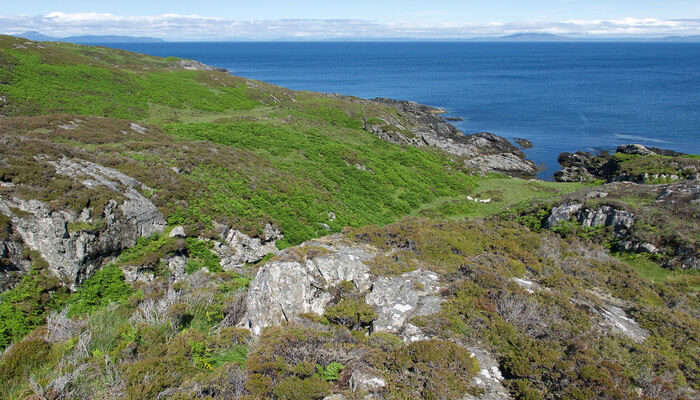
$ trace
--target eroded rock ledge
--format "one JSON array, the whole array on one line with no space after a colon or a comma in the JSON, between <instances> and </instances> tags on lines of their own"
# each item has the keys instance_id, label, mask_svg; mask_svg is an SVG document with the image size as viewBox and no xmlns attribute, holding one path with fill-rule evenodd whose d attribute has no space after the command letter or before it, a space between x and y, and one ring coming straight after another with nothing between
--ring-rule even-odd
<instances>
[{"instance_id":1,"label":"eroded rock ledge","mask_svg":"<svg viewBox=\"0 0 700 400\"><path fill-rule=\"evenodd\" d=\"M70 209L54 209L47 203L37 200L27 200L14 196L0 196L0 213L8 217L11 224L11 236L0 244L2 251L8 255L11 269L26 272L29 266L19 255L24 249L37 251L48 263L49 269L59 277L73 290L107 259L134 245L138 238L161 232L166 224L157 207L140 192L152 190L139 182L113 169L86 161L63 158L59 160L36 160L53 166L58 174L69 178L86 187L104 189L114 194L114 199L109 200L102 209L87 207L78 212Z\"/></svg>"}]
</instances>

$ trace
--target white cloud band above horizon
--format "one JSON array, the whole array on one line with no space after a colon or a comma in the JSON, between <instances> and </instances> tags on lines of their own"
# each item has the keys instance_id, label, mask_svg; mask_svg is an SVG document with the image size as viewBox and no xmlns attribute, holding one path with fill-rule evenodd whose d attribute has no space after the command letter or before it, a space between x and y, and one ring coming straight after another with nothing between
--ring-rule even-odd
<instances>
[{"instance_id":1,"label":"white cloud band above horizon","mask_svg":"<svg viewBox=\"0 0 700 400\"><path fill-rule=\"evenodd\" d=\"M55 11L41 16L0 16L0 32L7 34L19 34L30 31L37 31L49 36L62 37L81 35L112 35L145 36L175 41L214 40L357 39L453 39L510 35L523 32L540 33L592 38L685 36L700 35L700 19L677 19L631 18L600 20L568 20L556 22L512 22L492 21L481 24L463 24L454 22L434 23L412 23L402 22L384 23L355 19L291 19L269 20L243 20L195 15L165 14L150 16L122 16L106 13L67 13Z\"/></svg>"}]
</instances>

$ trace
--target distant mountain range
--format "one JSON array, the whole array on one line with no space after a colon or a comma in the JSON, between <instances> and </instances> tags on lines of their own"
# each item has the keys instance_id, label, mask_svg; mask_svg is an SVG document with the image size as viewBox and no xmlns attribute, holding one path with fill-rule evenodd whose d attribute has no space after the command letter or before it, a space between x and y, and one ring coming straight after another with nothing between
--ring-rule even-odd
<instances>
[{"instance_id":1,"label":"distant mountain range","mask_svg":"<svg viewBox=\"0 0 700 400\"><path fill-rule=\"evenodd\" d=\"M615 42L619 41L632 42L700 42L700 35L692 36L648 37L619 37L615 38L609 37L574 37L557 35L545 33L526 33L528 32L496 37L485 37L469 39L473 41L512 42Z\"/></svg>"},{"instance_id":2,"label":"distant mountain range","mask_svg":"<svg viewBox=\"0 0 700 400\"><path fill-rule=\"evenodd\" d=\"M497 41L525 41L529 42L546 41L566 41L571 40L570 38L546 33L519 33L515 34L493 38L488 38Z\"/></svg>"},{"instance_id":3,"label":"distant mountain range","mask_svg":"<svg viewBox=\"0 0 700 400\"><path fill-rule=\"evenodd\" d=\"M119 35L90 35L72 36L60 38L45 35L39 32L32 31L16 35L16 36L35 41L57 41L81 44L92 44L99 43L103 44L110 43L151 43L164 42L164 40L155 38L147 37L117 36Z\"/></svg>"},{"instance_id":4,"label":"distant mountain range","mask_svg":"<svg viewBox=\"0 0 700 400\"><path fill-rule=\"evenodd\" d=\"M690 36L675 36L651 38L647 37L619 37L615 38L609 37L576 37L564 36L546 33L538 33L524 32L504 36L492 37L480 37L464 39L431 39L427 40L407 38L348 38L343 40L352 41L432 41L447 40L493 42L617 42L621 41L628 42L700 42L700 35ZM141 37L110 35L92 35L72 36L60 38L45 35L39 32L32 31L16 35L16 36L36 41L57 41L81 44L137 43L154 43L165 42L165 40L149 37ZM247 42L251 39L242 39Z\"/></svg>"}]
</instances>

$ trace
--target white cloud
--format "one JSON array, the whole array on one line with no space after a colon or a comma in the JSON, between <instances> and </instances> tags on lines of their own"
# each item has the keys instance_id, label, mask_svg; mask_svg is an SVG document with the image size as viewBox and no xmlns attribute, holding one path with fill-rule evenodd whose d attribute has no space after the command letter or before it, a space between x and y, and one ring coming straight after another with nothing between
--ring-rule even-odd
<instances>
[{"instance_id":1,"label":"white cloud","mask_svg":"<svg viewBox=\"0 0 700 400\"><path fill-rule=\"evenodd\" d=\"M149 36L173 40L224 40L247 39L268 40L302 38L308 39L377 38L409 38L438 39L504 35L521 32L535 32L577 36L643 36L700 35L700 19L682 19L670 20L651 18L632 18L601 20L571 20L555 22L507 22L497 21L480 24L462 24L451 22L426 22L420 23L408 22L378 23L364 20L338 19L311 20L295 19L246 21L196 15L165 14L152 16L121 16L105 13L68 13L56 11L42 16L26 17L0 17L0 32L16 34L28 31L39 31L47 35L60 37L89 34L100 35L116 35Z\"/></svg>"}]
</instances>

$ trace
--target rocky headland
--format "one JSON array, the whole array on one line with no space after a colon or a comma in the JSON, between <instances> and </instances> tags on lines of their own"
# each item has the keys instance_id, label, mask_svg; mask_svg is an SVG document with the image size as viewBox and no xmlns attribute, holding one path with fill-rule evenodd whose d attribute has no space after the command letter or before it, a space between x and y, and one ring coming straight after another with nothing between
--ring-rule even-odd
<instances>
[{"instance_id":1,"label":"rocky headland","mask_svg":"<svg viewBox=\"0 0 700 400\"><path fill-rule=\"evenodd\" d=\"M559 154L558 162L563 168L555 174L555 179L560 182L583 182L597 180L602 180L606 182L619 181L629 181L639 183L667 183L687 179L691 180L697 179L700 166L700 159L678 152L651 147L647 147L640 144L630 144L618 147L614 154L605 153L595 154L586 152L566 153Z\"/></svg>"}]
</instances>

